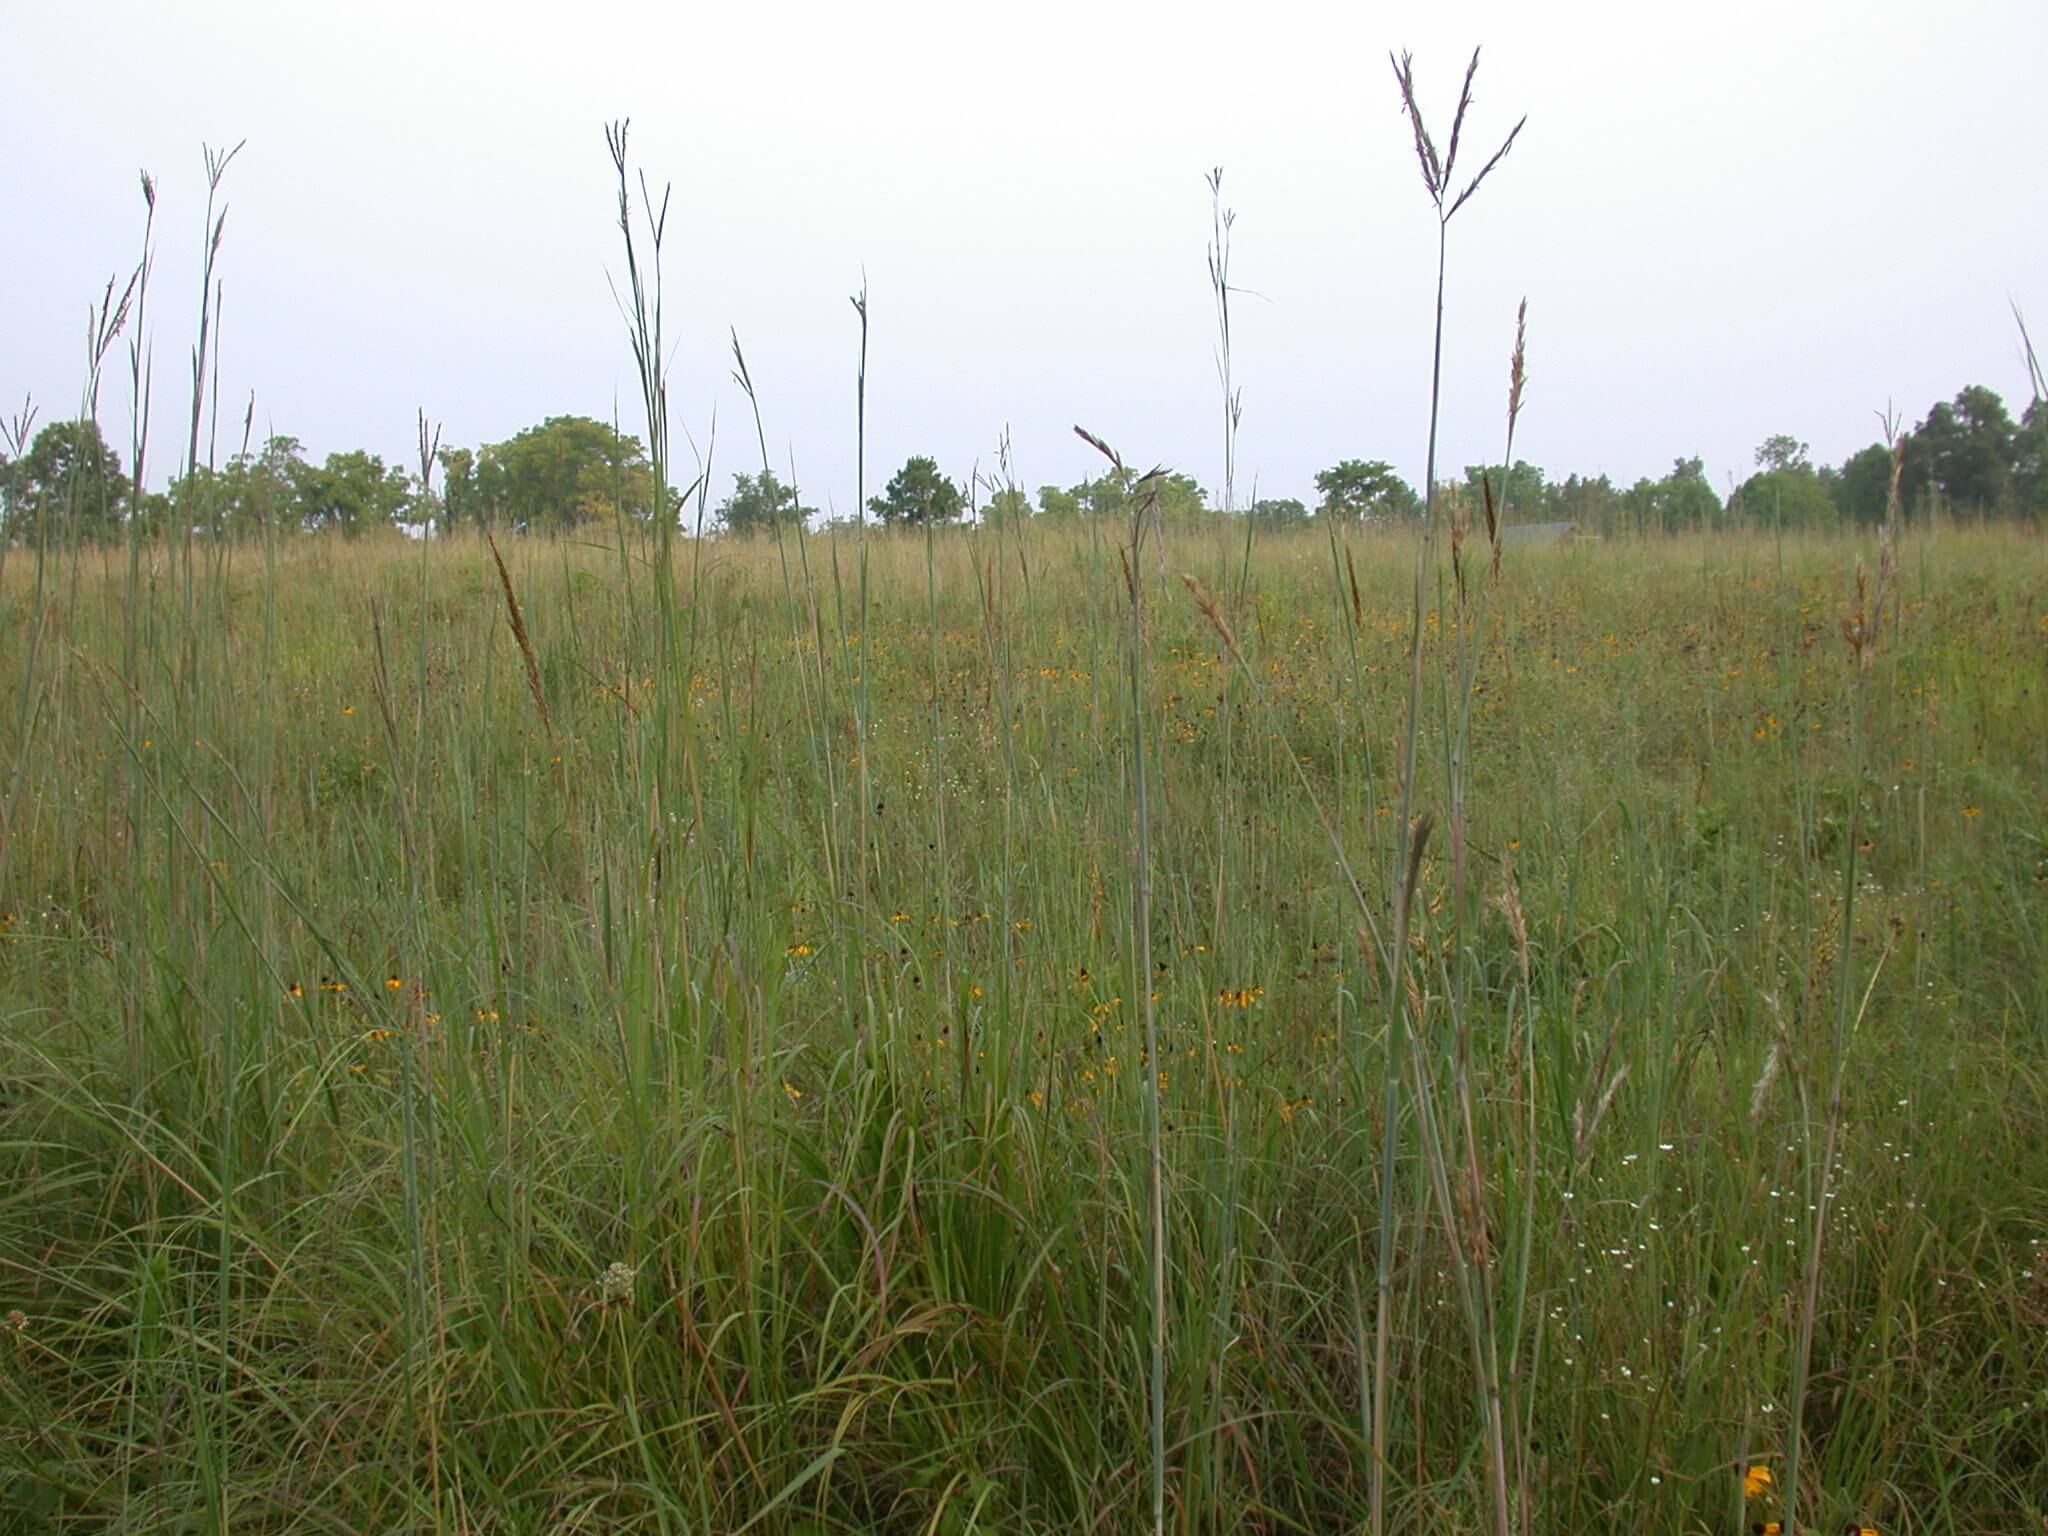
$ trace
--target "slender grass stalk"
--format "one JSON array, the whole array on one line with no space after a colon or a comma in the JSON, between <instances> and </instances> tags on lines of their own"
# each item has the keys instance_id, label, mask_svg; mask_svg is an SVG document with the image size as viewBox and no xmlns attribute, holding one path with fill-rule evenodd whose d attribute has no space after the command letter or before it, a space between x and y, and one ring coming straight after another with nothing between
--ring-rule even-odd
<instances>
[{"instance_id":1,"label":"slender grass stalk","mask_svg":"<svg viewBox=\"0 0 2048 1536\"><path fill-rule=\"evenodd\" d=\"M1817 1174L1811 1161L1811 1120L1802 1120L1802 1143L1808 1158L1806 1186L1812 1208L1806 1230L1804 1270L1786 1425L1783 1527L1788 1536L1796 1532L1806 1403L1809 1394L1812 1342L1820 1301L1821 1270L1830 1213L1835 1200L1836 1160L1845 1115L1844 1094L1851 1036L1861 1010L1851 1011L1855 996L1854 942L1865 783L1869 772L1867 750L1870 675L1896 571L1896 544L1905 443L1889 420L1885 429L1891 452L1891 469L1875 590L1870 590L1859 559L1854 608L1841 624L1854 674L1850 719L1852 779L1843 855L1841 921L1836 958L1836 1007L1822 1076L1827 1085L1826 1119Z\"/></svg>"},{"instance_id":2,"label":"slender grass stalk","mask_svg":"<svg viewBox=\"0 0 2048 1536\"><path fill-rule=\"evenodd\" d=\"M1410 56L1391 59L1399 92L1411 126L1420 170L1437 216L1438 231L1428 436L1425 463L1424 530L1415 573L1409 647L1409 686L1402 730L1398 838L1405 839L1414 813L1421 726L1427 579L1435 565L1438 530L1436 461L1442 393L1442 344L1449 223L1512 148L1527 118L1521 119L1462 191L1455 191L1455 165L1479 57L1476 48L1465 75L1447 149L1441 157L1426 127L1416 94ZM1370 1527L1374 1536L1384 1531L1387 1455L1387 1395L1394 1255L1396 1166L1401 1142L1401 1100L1410 1032L1421 1023L1410 1015L1409 990L1390 966L1385 987L1389 1055L1385 1074L1380 1175L1376 1329L1370 1433L1374 1464ZM1406 969L1406 935L1398 924L1393 964ZM1496 1524L1506 1470L1497 1463L1490 1469L1496 1485ZM1397 845L1396 884L1400 879L1399 862L1410 855L1408 846Z\"/></svg>"},{"instance_id":3,"label":"slender grass stalk","mask_svg":"<svg viewBox=\"0 0 2048 1536\"><path fill-rule=\"evenodd\" d=\"M1165 1529L1167 1449L1165 1437L1168 1242L1166 1228L1165 1173L1160 1096L1161 1060L1153 984L1151 921L1151 831L1144 717L1149 706L1145 696L1146 621L1139 567L1148 512L1157 517L1156 486L1159 470L1134 478L1108 444L1077 426L1074 431L1108 460L1131 505L1131 542L1123 566L1129 604L1127 670L1129 688L1132 813L1133 944L1137 961L1134 979L1144 1018L1143 1100L1145 1111L1149 1285L1149 1414L1152 1529L1161 1536Z\"/></svg>"},{"instance_id":4,"label":"slender grass stalk","mask_svg":"<svg viewBox=\"0 0 2048 1536\"><path fill-rule=\"evenodd\" d=\"M1204 178L1212 196L1212 234L1207 253L1208 271L1216 314L1217 336L1215 360L1222 394L1223 496L1220 511L1225 515L1217 525L1225 540L1218 578L1218 592L1228 592L1228 519L1235 513L1236 441L1242 413L1241 391L1233 384L1230 297L1234 289L1230 280L1230 237L1236 213L1222 204L1223 167L1213 168ZM1254 518L1246 517L1245 573L1248 577Z\"/></svg>"}]
</instances>

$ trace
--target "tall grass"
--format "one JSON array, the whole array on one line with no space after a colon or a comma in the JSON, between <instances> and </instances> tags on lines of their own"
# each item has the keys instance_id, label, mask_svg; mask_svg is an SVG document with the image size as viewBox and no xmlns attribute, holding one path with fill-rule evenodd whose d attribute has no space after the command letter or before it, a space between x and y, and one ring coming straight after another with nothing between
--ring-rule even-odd
<instances>
[{"instance_id":1,"label":"tall grass","mask_svg":"<svg viewBox=\"0 0 2048 1536\"><path fill-rule=\"evenodd\" d=\"M2031 1529L2046 1518L2048 953L2037 669L2048 588L2027 533L1933 523L1897 531L1875 595L1847 577L1868 540L1791 535L1769 574L1736 534L1519 551L1482 572L1440 506L1426 531L1262 534L1228 590L1153 588L1178 551L1139 496L1127 531L1019 527L721 541L620 525L611 541L210 541L189 588L184 534L16 553L0 574L0 766L0 1530L874 1531L1726 1531L1767 1519L1917 1533ZM613 138L643 412L667 454L658 272L664 206L629 172L623 127Z\"/></svg>"},{"instance_id":2,"label":"tall grass","mask_svg":"<svg viewBox=\"0 0 2048 1536\"><path fill-rule=\"evenodd\" d=\"M0 1309L22 1311L3 1399L9 1496L80 1524L168 1520L210 1487L232 1528L441 1523L735 1528L788 1492L759 1528L1118 1528L1152 1520L1152 1275L1143 1069L1156 1061L1163 1156L1165 1521L1177 1529L1363 1525L1374 1480L1350 1385L1357 1333L1345 1274L1372 1261L1376 1082L1387 1042L1338 1032L1373 973L1331 963L1362 918L1325 834L1344 721L1327 702L1353 669L1313 534L1262 540L1226 786L1210 625L1197 609L1147 604L1150 924L1123 879L1132 695L1092 692L1090 615L1127 601L1113 555L1099 605L1076 581L996 588L958 538L874 540L875 613L860 643L805 594L787 623L773 548L724 550L703 624L731 641L687 699L712 774L676 819L626 770L662 740L623 677L658 660L615 567L593 548L503 547L555 728L542 725L487 548L457 540L418 549L303 543L230 557L227 612L277 603L280 710L264 728L228 701L268 664L260 627L231 631L194 753L164 727L172 668L138 683L142 736L125 733L125 557L87 552L69 631L82 656L23 739L0 965L8 1090ZM1984 1529L2039 1511L2041 1117L2039 779L2022 688L2044 594L2008 534L1920 535L1928 585L1860 682L1837 660L1843 545L1788 541L1789 587L1702 588L1737 542L1520 553L1497 610L1525 643L1491 675L1471 760L1473 848L1513 858L1521 930L1496 906L1467 930L1476 974L1463 1047L1472 1115L1401 1228L1385 1485L1390 1529L1490 1529L1491 1481L1452 1251L1483 1197L1504 1287L1526 1273L1527 1321L1499 1320L1503 1383L1517 1380L1530 1530L1626 1518L1649 1530L1721 1529L1745 1454L1780 1441L1811 1319L1799 1486L1811 1525L1855 1514L1893 1530ZM850 871L849 733L804 747L807 689L846 690L823 654L856 648L874 701L871 887ZM1401 541L1362 548L1357 669L1368 715L1391 720L1407 679ZM1857 1039L1832 1159L1806 1144L1799 1094L1827 1104L1824 1042L1852 950ZM371 608L386 635L423 637L426 710L381 707ZM1844 848L1850 761L1883 766L1861 818L1854 919L1816 877ZM1833 1169L1826 1265L1807 1275L1801 1178ZM1140 934L1152 935L1157 1055L1135 1016ZM1451 875L1424 852L1409 912L1419 938ZM1029 530L1038 564L1087 573L1087 545ZM987 687L988 593L1014 659ZM1347 843L1380 827L1385 787L1351 805ZM138 959L139 1074L120 1031ZM227 1013L241 1021L233 1098L222 1092ZM140 837L116 793L132 772L145 794ZM177 593L144 590L152 626L174 622ZM925 755L936 676L945 771ZM1864 748L1846 729L1855 688L1867 688ZM1479 1193L1458 1145L1490 1148ZM1417 968L1426 1019L1449 994Z\"/></svg>"}]
</instances>

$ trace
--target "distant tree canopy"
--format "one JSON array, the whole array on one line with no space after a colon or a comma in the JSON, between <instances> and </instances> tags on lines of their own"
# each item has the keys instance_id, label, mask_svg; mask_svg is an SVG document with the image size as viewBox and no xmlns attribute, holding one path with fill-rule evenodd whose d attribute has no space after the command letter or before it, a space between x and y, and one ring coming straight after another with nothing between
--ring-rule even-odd
<instances>
[{"instance_id":1,"label":"distant tree canopy","mask_svg":"<svg viewBox=\"0 0 2048 1536\"><path fill-rule=\"evenodd\" d=\"M1695 457L1675 459L1672 471L1660 480L1640 479L1622 496L1623 513L1637 531L1671 533L1710 528L1723 509L1720 500L1706 479L1702 459Z\"/></svg>"},{"instance_id":2,"label":"distant tree canopy","mask_svg":"<svg viewBox=\"0 0 2048 1536\"><path fill-rule=\"evenodd\" d=\"M982 522L991 526L1013 526L1023 523L1034 515L1031 500L1022 489L1014 486L1002 486L993 491L987 504L981 511Z\"/></svg>"},{"instance_id":3,"label":"distant tree canopy","mask_svg":"<svg viewBox=\"0 0 2048 1536\"><path fill-rule=\"evenodd\" d=\"M1316 514L1349 522L1396 523L1412 519L1421 512L1423 504L1415 492L1386 462L1349 459L1316 474L1314 484L1321 498Z\"/></svg>"},{"instance_id":4,"label":"distant tree canopy","mask_svg":"<svg viewBox=\"0 0 2048 1536\"><path fill-rule=\"evenodd\" d=\"M1832 478L1831 487L1839 517L1855 523L1874 524L1883 521L1886 511L1890 485L1892 453L1883 443L1874 443L1849 457Z\"/></svg>"},{"instance_id":5,"label":"distant tree canopy","mask_svg":"<svg viewBox=\"0 0 2048 1536\"><path fill-rule=\"evenodd\" d=\"M236 539L300 530L359 535L382 529L566 532L614 516L645 523L681 510L674 490L657 486L640 440L592 418L564 414L494 443L438 450L432 485L365 449L339 450L314 464L298 439L278 433L218 466L196 467L161 493L138 490L93 421L54 421L30 437L25 422L11 426L0 461L0 539L12 544L101 540L133 528L146 534L189 529ZM1509 522L1569 522L1589 533L1678 533L1720 526L1812 531L1875 523L1884 518L1892 479L1893 452L1882 442L1864 446L1837 466L1815 463L1805 440L1780 431L1754 449L1754 470L1722 505L1698 458L1678 458L1667 473L1620 489L1605 474L1551 480L1532 462L1470 467L1437 487L1477 516L1489 483ZM1996 391L1974 385L1935 405L1901 439L1901 509L1910 519L1936 512L2048 520L2048 400L2035 394L2016 419ZM1303 526L1314 519L1398 527L1421 516L1423 500L1386 461L1349 458L1315 474L1316 504L1289 497L1259 497L1244 514L1269 531ZM1108 471L1065 487L1044 484L1033 499L1013 485L993 490L979 515L990 527L1132 517L1137 479ZM907 460L865 510L886 526L950 525L969 513L963 490L927 455ZM771 471L737 474L716 515L726 533L758 532L819 520ZM1168 526L1196 527L1221 517L1192 476L1160 470L1143 482Z\"/></svg>"},{"instance_id":6,"label":"distant tree canopy","mask_svg":"<svg viewBox=\"0 0 2048 1536\"><path fill-rule=\"evenodd\" d=\"M2014 479L2015 426L1998 394L1974 385L1961 391L1952 402L1936 403L1907 440L1901 492L1910 503L1919 501L1931 487L1952 504L1981 512L2008 507Z\"/></svg>"},{"instance_id":7,"label":"distant tree canopy","mask_svg":"<svg viewBox=\"0 0 2048 1536\"><path fill-rule=\"evenodd\" d=\"M232 533L249 535L294 524L318 527L306 519L304 509L310 476L316 472L305 462L302 443L292 436L274 435L266 439L258 453L239 452L218 474L203 467L194 471L187 485L179 487Z\"/></svg>"},{"instance_id":8,"label":"distant tree canopy","mask_svg":"<svg viewBox=\"0 0 2048 1536\"><path fill-rule=\"evenodd\" d=\"M106 443L95 421L50 422L41 429L17 461L0 461L0 525L8 539L23 541L106 538L119 530L130 487L115 450Z\"/></svg>"},{"instance_id":9,"label":"distant tree canopy","mask_svg":"<svg viewBox=\"0 0 2048 1536\"><path fill-rule=\"evenodd\" d=\"M736 535L767 533L806 522L817 514L817 509L799 505L796 487L782 485L771 471L764 468L759 475L735 474L735 489L715 510L724 531Z\"/></svg>"},{"instance_id":10,"label":"distant tree canopy","mask_svg":"<svg viewBox=\"0 0 2048 1536\"><path fill-rule=\"evenodd\" d=\"M352 536L397 523L408 504L410 485L404 470L386 466L380 456L356 449L330 454L321 466L301 466L299 481L299 511L301 522L313 530L330 529Z\"/></svg>"},{"instance_id":11,"label":"distant tree canopy","mask_svg":"<svg viewBox=\"0 0 2048 1536\"><path fill-rule=\"evenodd\" d=\"M1546 503L1546 484L1543 470L1526 461L1518 460L1511 466L1466 466L1464 491L1474 512L1484 508L1487 485L1491 485L1495 508L1517 521L1548 520L1540 518Z\"/></svg>"},{"instance_id":12,"label":"distant tree canopy","mask_svg":"<svg viewBox=\"0 0 2048 1536\"><path fill-rule=\"evenodd\" d=\"M595 419L573 415L552 417L503 442L482 446L459 491L451 472L446 495L451 504L458 500L486 526L502 522L517 531L561 531L621 515L643 521L655 516L658 498L675 511L673 493L657 498L653 475L639 440Z\"/></svg>"},{"instance_id":13,"label":"distant tree canopy","mask_svg":"<svg viewBox=\"0 0 2048 1536\"><path fill-rule=\"evenodd\" d=\"M1274 530L1282 530L1306 525L1310 519L1309 509L1301 500L1290 498L1261 498L1253 503L1249 511L1253 521L1262 527Z\"/></svg>"},{"instance_id":14,"label":"distant tree canopy","mask_svg":"<svg viewBox=\"0 0 2048 1536\"><path fill-rule=\"evenodd\" d=\"M1190 475L1162 470L1148 477L1130 476L1129 486L1112 471L1100 476L1065 489L1047 485L1039 489L1039 516L1056 521L1097 517L1128 519L1135 512L1134 498L1155 497L1160 515L1168 524L1184 525L1208 514L1205 491Z\"/></svg>"},{"instance_id":15,"label":"distant tree canopy","mask_svg":"<svg viewBox=\"0 0 2048 1536\"><path fill-rule=\"evenodd\" d=\"M1779 529L1825 529L1839 520L1836 497L1828 482L1800 457L1798 461L1759 471L1742 484L1731 499L1728 509L1761 527Z\"/></svg>"},{"instance_id":16,"label":"distant tree canopy","mask_svg":"<svg viewBox=\"0 0 2048 1536\"><path fill-rule=\"evenodd\" d=\"M2023 515L2038 520L2048 520L2048 398L2036 398L2024 411L2014 444L2014 487L2017 510Z\"/></svg>"},{"instance_id":17,"label":"distant tree canopy","mask_svg":"<svg viewBox=\"0 0 2048 1536\"><path fill-rule=\"evenodd\" d=\"M1625 514L1623 496L1605 474L1586 479L1574 474L1547 487L1541 511L1510 508L1510 520L1567 522L1587 533L1609 534L1624 526Z\"/></svg>"},{"instance_id":18,"label":"distant tree canopy","mask_svg":"<svg viewBox=\"0 0 2048 1536\"><path fill-rule=\"evenodd\" d=\"M1810 468L1810 446L1789 434L1774 434L1766 439L1755 452L1755 463L1763 472L1772 472Z\"/></svg>"},{"instance_id":19,"label":"distant tree canopy","mask_svg":"<svg viewBox=\"0 0 2048 1536\"><path fill-rule=\"evenodd\" d=\"M960 489L940 472L935 459L913 455L892 478L881 494L869 500L868 507L884 524L895 526L919 526L929 523L949 523L959 518L966 506Z\"/></svg>"}]
</instances>

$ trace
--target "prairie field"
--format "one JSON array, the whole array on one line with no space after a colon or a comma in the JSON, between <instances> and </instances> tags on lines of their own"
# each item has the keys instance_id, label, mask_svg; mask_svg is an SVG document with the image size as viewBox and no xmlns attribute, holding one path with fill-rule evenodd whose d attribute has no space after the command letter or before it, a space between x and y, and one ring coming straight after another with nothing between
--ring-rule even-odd
<instances>
[{"instance_id":1,"label":"prairie field","mask_svg":"<svg viewBox=\"0 0 2048 1536\"><path fill-rule=\"evenodd\" d=\"M1185 1532L1749 1532L1795 1497L1802 1530L2040 1533L2048 1495L2048 564L2038 531L1919 520L1899 536L1714 534L1451 551L1372 529L1260 536L1101 522L1094 526L664 540L637 529L572 538L165 541L5 555L0 599L0 1532L1113 1532Z\"/></svg>"}]
</instances>

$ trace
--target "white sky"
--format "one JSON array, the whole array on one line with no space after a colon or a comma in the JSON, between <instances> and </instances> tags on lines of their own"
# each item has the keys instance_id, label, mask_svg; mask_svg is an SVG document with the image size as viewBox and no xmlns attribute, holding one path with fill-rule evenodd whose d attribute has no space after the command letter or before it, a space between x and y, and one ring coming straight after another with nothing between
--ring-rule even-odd
<instances>
[{"instance_id":1,"label":"white sky","mask_svg":"<svg viewBox=\"0 0 2048 1536\"><path fill-rule=\"evenodd\" d=\"M793 454L808 502L849 511L854 495L854 290L871 285L868 494L910 453L931 453L956 477L991 462L1006 423L1022 483L1072 482L1100 468L1068 428L1084 423L1137 463L1166 462L1220 491L1221 451L1203 173L1220 163L1236 221L1236 371L1244 402L1238 492L1313 498L1312 474L1341 457L1385 457L1419 483L1426 421L1433 225L1386 57L1409 47L1440 145L1470 47L1486 45L1463 158L1474 168L1521 112L1531 119L1516 150L1451 228L1444 470L1499 456L1514 305L1529 296L1531 388L1517 451L1546 468L1636 477L1698 452L1723 493L1764 435L1790 430L1832 462L1871 440L1887 399L1909 418L1977 381L2024 401L2009 293L2048 331L2048 139L2041 87L2048 33L2044 0L1713 0L1709 3L1387 5L851 4L117 3L2 4L0 406L32 393L49 420L77 409L86 305L140 244L139 167L159 178L153 483L182 449L204 200L200 144L249 143L228 174L221 454L231 451L252 388L258 425L300 437L315 456L357 445L406 462L422 404L454 445L500 439L553 413L613 414L643 432L628 346L605 277L621 265L603 123L630 114L635 159L674 185L668 284L678 482L717 411L717 486L757 463L750 419L729 374L728 326L747 347L779 473ZM126 454L125 363L104 388L101 417Z\"/></svg>"}]
</instances>

